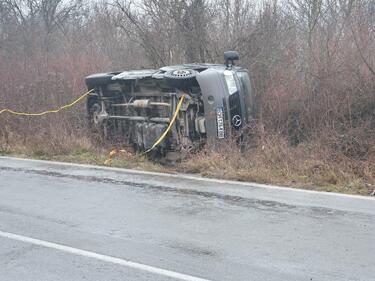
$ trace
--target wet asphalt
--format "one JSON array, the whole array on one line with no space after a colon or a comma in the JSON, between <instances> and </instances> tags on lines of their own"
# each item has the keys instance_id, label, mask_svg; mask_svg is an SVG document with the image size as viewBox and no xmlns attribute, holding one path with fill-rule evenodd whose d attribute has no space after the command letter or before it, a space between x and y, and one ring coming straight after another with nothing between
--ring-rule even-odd
<instances>
[{"instance_id":1,"label":"wet asphalt","mask_svg":"<svg viewBox=\"0 0 375 281\"><path fill-rule=\"evenodd\" d=\"M0 157L0 231L38 239L171 271L210 280L252 280L256 281L277 280L350 280L375 281L375 200L371 198L300 191L222 181L208 181L188 176L170 176L117 169L111 169ZM115 280L178 280L160 274L148 272L7 238L0 236L0 281Z\"/></svg>"}]
</instances>

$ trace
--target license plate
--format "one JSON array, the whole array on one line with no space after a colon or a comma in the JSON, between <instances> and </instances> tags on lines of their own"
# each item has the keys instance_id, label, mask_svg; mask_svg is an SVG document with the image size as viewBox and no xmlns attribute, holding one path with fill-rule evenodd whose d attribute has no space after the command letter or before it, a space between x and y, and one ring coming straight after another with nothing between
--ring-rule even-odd
<instances>
[{"instance_id":1,"label":"license plate","mask_svg":"<svg viewBox=\"0 0 375 281\"><path fill-rule=\"evenodd\" d=\"M224 112L222 107L220 107L216 109L217 120L217 124L218 138L221 139L225 138L224 120Z\"/></svg>"}]
</instances>

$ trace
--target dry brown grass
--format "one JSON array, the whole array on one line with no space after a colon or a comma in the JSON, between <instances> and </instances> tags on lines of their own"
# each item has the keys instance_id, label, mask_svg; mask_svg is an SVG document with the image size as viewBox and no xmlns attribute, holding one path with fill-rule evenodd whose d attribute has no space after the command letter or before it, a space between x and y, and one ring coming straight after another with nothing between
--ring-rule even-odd
<instances>
[{"instance_id":1,"label":"dry brown grass","mask_svg":"<svg viewBox=\"0 0 375 281\"><path fill-rule=\"evenodd\" d=\"M57 133L52 131L53 135L38 133L28 138L26 142L16 134L10 134L7 142L2 138L0 138L0 155L4 155L28 158L85 164L101 165L105 165L105 161L109 158L109 152L116 147L110 144L104 145L99 145L84 129L68 135ZM144 157L140 157L131 152L126 153L118 153L110 164L110 166L117 167L134 169L151 171L168 172L173 172L172 168L163 166L155 162L149 160ZM62 131L65 133L68 131Z\"/></svg>"},{"instance_id":2,"label":"dry brown grass","mask_svg":"<svg viewBox=\"0 0 375 281\"><path fill-rule=\"evenodd\" d=\"M285 138L278 134L270 134L255 138L252 142L240 148L234 141L208 146L198 154L192 155L186 160L174 167L167 167L138 156L131 152L117 154L110 166L151 171L197 173L203 176L251 182L282 185L315 190L367 195L371 194L375 188L375 151L373 146L366 159L355 159L347 157L343 153L317 141L305 142L296 146L291 146ZM4 141L0 140L0 154L59 161L103 165L112 146L99 146L93 143L91 138L85 134L61 136L57 138L49 137L47 143L42 134L36 134L26 143L14 138L11 145L4 145Z\"/></svg>"},{"instance_id":3,"label":"dry brown grass","mask_svg":"<svg viewBox=\"0 0 375 281\"><path fill-rule=\"evenodd\" d=\"M305 143L294 147L289 145L287 141L280 135L271 135L259 140L259 145L243 150L234 148L233 143L222 144L213 148L208 148L180 165L181 171L192 173L199 173L205 176L244 181L263 183L270 183L309 189L368 195L375 189L375 164L374 157L368 160L357 160L351 159L316 142Z\"/></svg>"}]
</instances>

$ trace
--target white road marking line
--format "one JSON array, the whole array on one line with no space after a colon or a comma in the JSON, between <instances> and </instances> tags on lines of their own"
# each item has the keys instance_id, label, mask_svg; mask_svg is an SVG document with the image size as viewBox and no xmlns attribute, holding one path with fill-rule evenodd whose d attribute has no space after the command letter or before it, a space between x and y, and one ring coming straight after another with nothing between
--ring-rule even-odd
<instances>
[{"instance_id":1,"label":"white road marking line","mask_svg":"<svg viewBox=\"0 0 375 281\"><path fill-rule=\"evenodd\" d=\"M6 238L23 242L35 245L57 250L68 253L95 259L109 263L121 265L126 267L135 269L155 274L173 278L178 280L189 281L209 281L208 279L204 279L159 268L143 264L101 254L76 248L71 247L60 244L49 242L8 232L4 232L0 230L0 237Z\"/></svg>"},{"instance_id":2,"label":"white road marking line","mask_svg":"<svg viewBox=\"0 0 375 281\"><path fill-rule=\"evenodd\" d=\"M250 188L258 188L284 191L288 192L289 191L299 193L305 193L317 195L324 195L336 197L349 198L364 200L369 201L375 201L374 197L358 195L344 194L340 193L310 190L301 189L289 187L272 185L262 184L250 182L244 182L227 180L212 178L206 178L199 176L182 174L180 173L169 173L153 172L130 169L85 164L81 164L65 162L59 162L55 161L43 160L24 158L5 156L0 156L0 160L5 159L20 161L31 162L43 164L47 164L65 166L104 170L111 171L118 171L131 174L142 175L150 175L173 178L191 180L206 182L210 182L222 184L227 184L240 186L244 186Z\"/></svg>"}]
</instances>

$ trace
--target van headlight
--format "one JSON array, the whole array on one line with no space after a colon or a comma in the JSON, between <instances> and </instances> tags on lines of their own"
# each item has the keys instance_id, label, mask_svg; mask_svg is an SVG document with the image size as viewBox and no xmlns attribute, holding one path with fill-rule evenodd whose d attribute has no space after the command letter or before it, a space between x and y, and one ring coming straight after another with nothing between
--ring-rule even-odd
<instances>
[{"instance_id":1,"label":"van headlight","mask_svg":"<svg viewBox=\"0 0 375 281\"><path fill-rule=\"evenodd\" d=\"M224 73L225 80L228 88L229 94L231 95L237 92L238 90L234 76L233 72L229 70L225 70Z\"/></svg>"}]
</instances>

